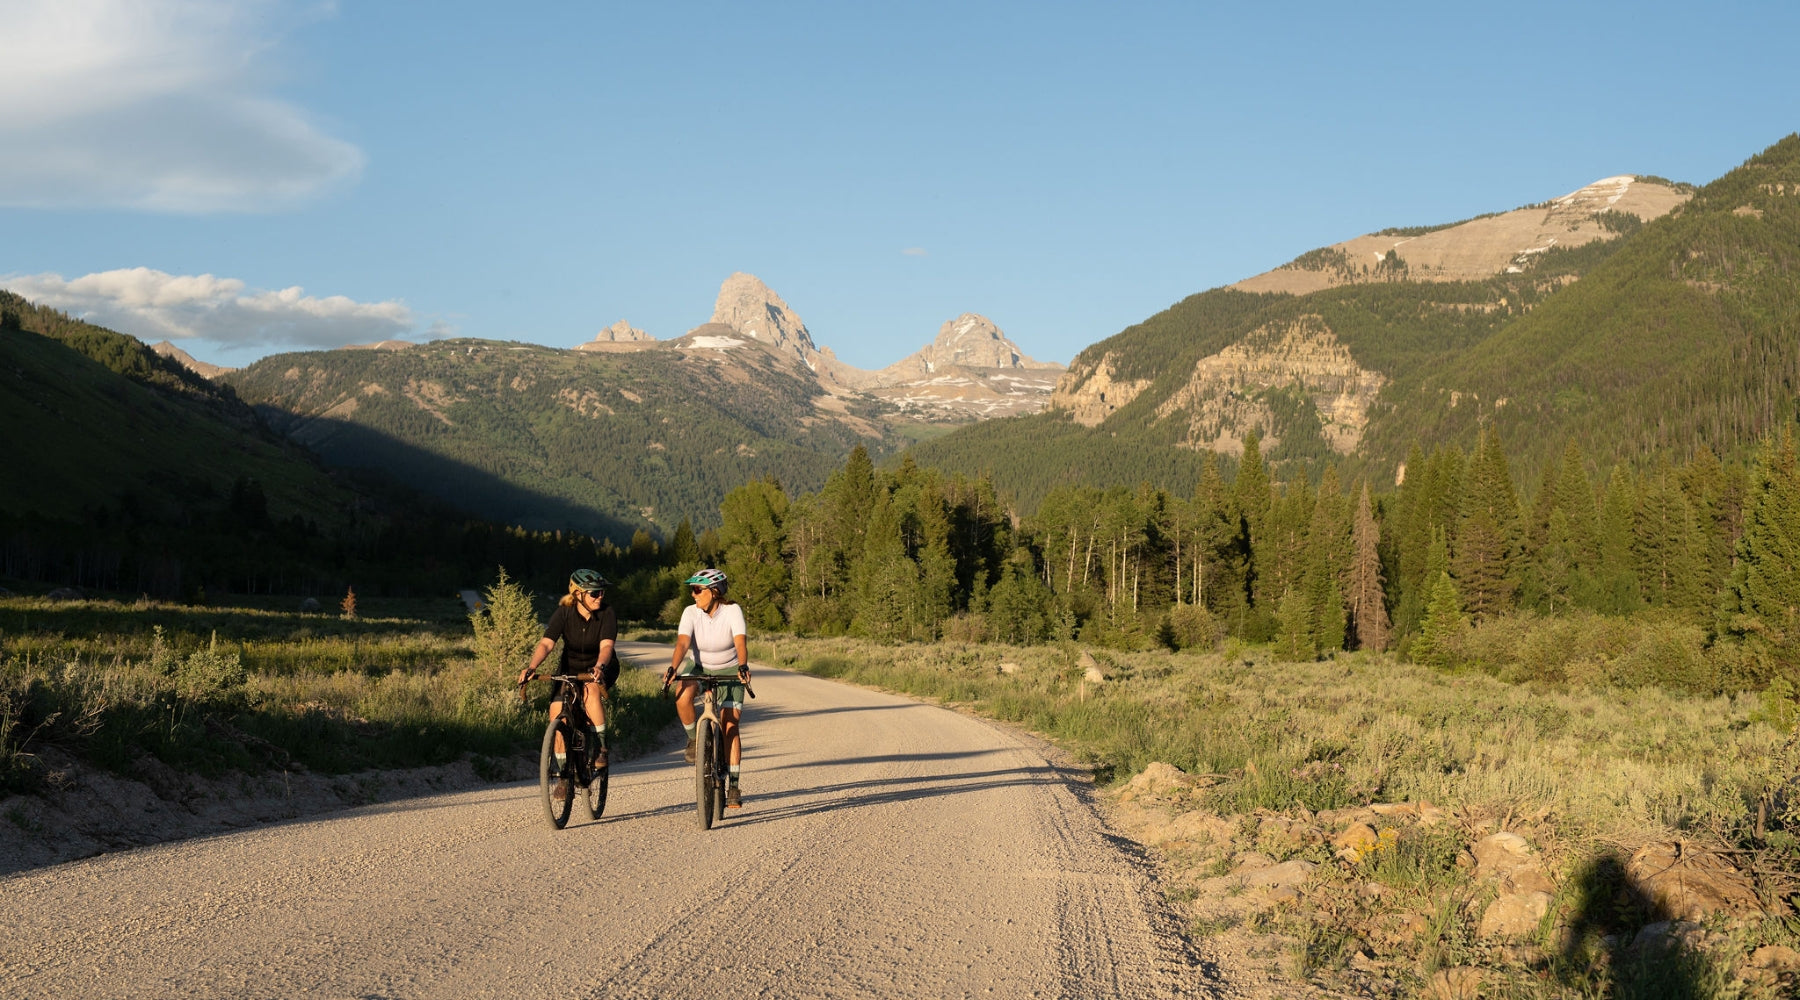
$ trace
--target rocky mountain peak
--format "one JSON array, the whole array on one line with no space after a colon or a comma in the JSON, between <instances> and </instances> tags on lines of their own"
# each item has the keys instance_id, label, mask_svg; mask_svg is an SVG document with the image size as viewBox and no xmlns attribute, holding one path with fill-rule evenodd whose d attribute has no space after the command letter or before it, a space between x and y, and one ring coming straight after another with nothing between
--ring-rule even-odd
<instances>
[{"instance_id":1,"label":"rocky mountain peak","mask_svg":"<svg viewBox=\"0 0 1800 1000\"><path fill-rule=\"evenodd\" d=\"M623 342L647 342L655 339L642 330L631 326L626 320L621 319L598 333L594 339L598 342L618 343Z\"/></svg>"},{"instance_id":2,"label":"rocky mountain peak","mask_svg":"<svg viewBox=\"0 0 1800 1000\"><path fill-rule=\"evenodd\" d=\"M987 317L975 313L965 313L942 325L933 343L919 354L932 369L945 365L955 365L980 368L1050 368L1059 366L1037 362L1027 356Z\"/></svg>"},{"instance_id":3,"label":"rocky mountain peak","mask_svg":"<svg viewBox=\"0 0 1800 1000\"><path fill-rule=\"evenodd\" d=\"M784 354L790 354L809 363L817 349L803 321L782 298L754 275L737 271L724 280L719 293L711 322L730 326Z\"/></svg>"},{"instance_id":4,"label":"rocky mountain peak","mask_svg":"<svg viewBox=\"0 0 1800 1000\"><path fill-rule=\"evenodd\" d=\"M151 346L151 350L160 355L171 359L184 366L205 378L212 379L224 374L239 370L235 368L215 365L198 360L166 339Z\"/></svg>"},{"instance_id":5,"label":"rocky mountain peak","mask_svg":"<svg viewBox=\"0 0 1800 1000\"><path fill-rule=\"evenodd\" d=\"M935 373L952 366L977 369L1062 369L1061 365L1036 361L1027 356L988 318L976 313L965 313L941 325L933 343L881 372L887 380L910 378Z\"/></svg>"}]
</instances>

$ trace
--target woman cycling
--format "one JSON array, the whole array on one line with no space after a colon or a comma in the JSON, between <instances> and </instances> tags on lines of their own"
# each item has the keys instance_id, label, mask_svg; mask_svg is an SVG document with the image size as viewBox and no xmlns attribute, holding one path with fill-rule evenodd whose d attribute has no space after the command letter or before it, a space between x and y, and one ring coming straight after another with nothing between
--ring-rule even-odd
<instances>
[{"instance_id":1,"label":"woman cycling","mask_svg":"<svg viewBox=\"0 0 1800 1000\"><path fill-rule=\"evenodd\" d=\"M603 738L607 727L603 709L604 688L610 687L619 674L619 665L614 649L617 637L616 612L604 599L609 581L592 569L577 569L571 574L567 593L562 597L518 682L522 684L537 676L538 669L560 638L563 648L555 675L598 673L601 684L579 684L586 715ZM559 718L563 705L559 699L550 703L550 719ZM559 768L565 751L559 734L555 751ZM565 798L570 790L560 781L554 793L558 799ZM607 763L604 748L594 762L601 767ZM556 687L558 698L563 689Z\"/></svg>"},{"instance_id":2,"label":"woman cycling","mask_svg":"<svg viewBox=\"0 0 1800 1000\"><path fill-rule=\"evenodd\" d=\"M663 677L666 684L677 677L690 646L695 651L697 668L713 678L735 676L737 680L717 686L723 738L729 749L729 779L726 792L726 807L741 808L740 776L741 764L740 714L750 677L745 620L741 606L726 598L727 576L720 570L707 568L687 579L694 602L683 611L671 664ZM677 691L676 707L687 734L686 759L691 764L695 761L697 715L695 706L698 684L684 680Z\"/></svg>"}]
</instances>

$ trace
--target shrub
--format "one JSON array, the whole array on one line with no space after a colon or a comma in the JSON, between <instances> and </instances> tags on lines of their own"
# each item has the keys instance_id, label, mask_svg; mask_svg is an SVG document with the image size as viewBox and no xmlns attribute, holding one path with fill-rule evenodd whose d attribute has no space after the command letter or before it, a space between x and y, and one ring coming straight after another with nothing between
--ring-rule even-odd
<instances>
[{"instance_id":1,"label":"shrub","mask_svg":"<svg viewBox=\"0 0 1800 1000\"><path fill-rule=\"evenodd\" d=\"M1176 649L1204 648L1213 646L1220 637L1222 631L1217 617L1202 604L1184 604L1175 605L1169 612L1168 626Z\"/></svg>"},{"instance_id":2,"label":"shrub","mask_svg":"<svg viewBox=\"0 0 1800 1000\"><path fill-rule=\"evenodd\" d=\"M468 615L474 631L477 660L490 677L508 675L522 666L532 647L543 634L543 625L534 608L532 595L507 575L504 567L500 567L497 582L486 590L484 605Z\"/></svg>"},{"instance_id":3,"label":"shrub","mask_svg":"<svg viewBox=\"0 0 1800 1000\"><path fill-rule=\"evenodd\" d=\"M192 701L212 700L243 687L247 676L237 650L220 650L216 631L209 644L186 657L174 673L178 692L185 698Z\"/></svg>"}]
</instances>

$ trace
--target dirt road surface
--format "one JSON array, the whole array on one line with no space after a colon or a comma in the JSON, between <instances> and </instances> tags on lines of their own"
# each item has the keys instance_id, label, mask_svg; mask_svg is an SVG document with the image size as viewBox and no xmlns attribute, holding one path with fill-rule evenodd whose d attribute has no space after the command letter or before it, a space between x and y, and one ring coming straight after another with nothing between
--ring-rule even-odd
<instances>
[{"instance_id":1,"label":"dirt road surface","mask_svg":"<svg viewBox=\"0 0 1800 1000\"><path fill-rule=\"evenodd\" d=\"M797 674L760 670L746 723L745 805L710 833L698 828L691 771L676 748L617 767L605 819L554 832L544 821L533 783L391 803L314 819L109 855L0 878L0 997L675 997L942 997L1149 998L1214 995L1218 988L1179 936L1153 885L1150 866L1104 832L1081 777L1035 740L957 713ZM640 662L666 665L667 647L630 644Z\"/></svg>"}]
</instances>

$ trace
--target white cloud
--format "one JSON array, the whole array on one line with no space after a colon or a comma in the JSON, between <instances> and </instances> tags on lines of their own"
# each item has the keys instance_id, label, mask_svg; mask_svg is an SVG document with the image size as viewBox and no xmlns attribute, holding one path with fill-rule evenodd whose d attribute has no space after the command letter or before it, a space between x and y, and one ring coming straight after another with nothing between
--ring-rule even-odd
<instances>
[{"instance_id":1,"label":"white cloud","mask_svg":"<svg viewBox=\"0 0 1800 1000\"><path fill-rule=\"evenodd\" d=\"M930 256L925 248L913 247L904 249L900 252L904 255L919 257L923 257Z\"/></svg>"},{"instance_id":2,"label":"white cloud","mask_svg":"<svg viewBox=\"0 0 1800 1000\"><path fill-rule=\"evenodd\" d=\"M8 0L0 5L0 148L0 205L31 207L125 208L177 212L252 211L280 208L357 177L365 160L359 148L325 132L304 109L270 96L258 71L293 10L270 0Z\"/></svg>"},{"instance_id":3,"label":"white cloud","mask_svg":"<svg viewBox=\"0 0 1800 1000\"><path fill-rule=\"evenodd\" d=\"M313 297L298 286L280 290L247 289L243 281L211 275L181 276L141 267L95 273L67 280L56 274L0 276L0 285L38 304L54 307L85 320L145 340L198 340L226 349L275 346L294 349L325 348L405 337L417 324L411 310L399 301L364 303L343 296ZM443 336L449 330L435 322L425 336Z\"/></svg>"}]
</instances>

